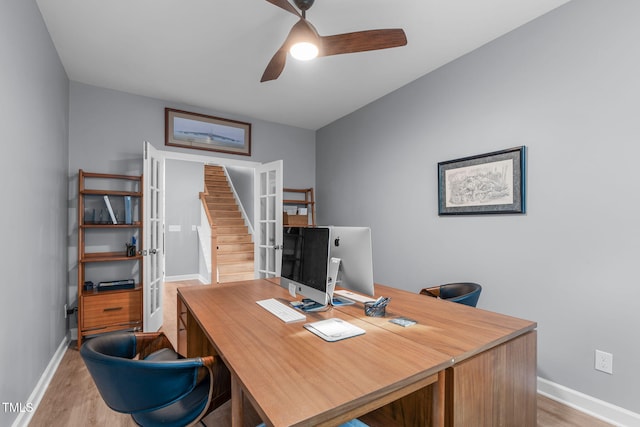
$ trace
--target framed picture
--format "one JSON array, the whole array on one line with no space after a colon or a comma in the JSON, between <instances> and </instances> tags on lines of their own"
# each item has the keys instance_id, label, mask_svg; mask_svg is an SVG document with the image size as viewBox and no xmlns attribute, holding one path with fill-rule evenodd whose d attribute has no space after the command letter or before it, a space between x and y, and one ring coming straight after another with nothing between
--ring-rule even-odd
<instances>
[{"instance_id":1,"label":"framed picture","mask_svg":"<svg viewBox=\"0 0 640 427\"><path fill-rule=\"evenodd\" d=\"M165 108L165 145L172 146L251 156L251 124L243 122L167 108Z\"/></svg>"},{"instance_id":2,"label":"framed picture","mask_svg":"<svg viewBox=\"0 0 640 427\"><path fill-rule=\"evenodd\" d=\"M453 160L438 163L438 181L439 215L499 214L516 213L525 213L525 146Z\"/></svg>"}]
</instances>

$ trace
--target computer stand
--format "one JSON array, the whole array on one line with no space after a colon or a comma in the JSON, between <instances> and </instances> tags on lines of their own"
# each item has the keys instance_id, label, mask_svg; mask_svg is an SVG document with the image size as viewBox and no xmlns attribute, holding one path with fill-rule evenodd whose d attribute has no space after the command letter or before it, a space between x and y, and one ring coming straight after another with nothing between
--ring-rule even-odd
<instances>
[{"instance_id":1,"label":"computer stand","mask_svg":"<svg viewBox=\"0 0 640 427\"><path fill-rule=\"evenodd\" d=\"M338 275L341 262L340 258L332 257L330 260L327 277L326 304L319 303L311 299L303 298L301 302L292 302L291 305L305 312L310 312L323 311L333 306L341 306L354 304L354 302L350 300L338 297L334 297L334 291Z\"/></svg>"},{"instance_id":2,"label":"computer stand","mask_svg":"<svg viewBox=\"0 0 640 427\"><path fill-rule=\"evenodd\" d=\"M300 305L296 307L305 312L314 312L327 310L330 306L330 304L323 304L319 303L307 298L303 298Z\"/></svg>"},{"instance_id":3,"label":"computer stand","mask_svg":"<svg viewBox=\"0 0 640 427\"><path fill-rule=\"evenodd\" d=\"M335 287L338 282L339 269L341 263L341 259L339 258L332 257L330 261L329 272L328 276L329 280L328 290L329 304L335 306L353 305L355 302L345 298L338 297L334 297L334 293Z\"/></svg>"}]
</instances>

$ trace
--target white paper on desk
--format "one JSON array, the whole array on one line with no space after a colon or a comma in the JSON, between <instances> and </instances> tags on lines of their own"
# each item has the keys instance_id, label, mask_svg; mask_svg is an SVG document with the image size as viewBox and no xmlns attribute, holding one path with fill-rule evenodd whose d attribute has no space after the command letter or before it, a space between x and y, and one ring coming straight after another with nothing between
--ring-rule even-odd
<instances>
[{"instance_id":1,"label":"white paper on desk","mask_svg":"<svg viewBox=\"0 0 640 427\"><path fill-rule=\"evenodd\" d=\"M304 327L315 334L328 341L335 341L355 336L364 334L366 331L343 320L338 318L332 318L306 324L305 323Z\"/></svg>"},{"instance_id":2,"label":"white paper on desk","mask_svg":"<svg viewBox=\"0 0 640 427\"><path fill-rule=\"evenodd\" d=\"M296 285L291 283L289 283L288 287L289 293L292 297L296 298Z\"/></svg>"}]
</instances>

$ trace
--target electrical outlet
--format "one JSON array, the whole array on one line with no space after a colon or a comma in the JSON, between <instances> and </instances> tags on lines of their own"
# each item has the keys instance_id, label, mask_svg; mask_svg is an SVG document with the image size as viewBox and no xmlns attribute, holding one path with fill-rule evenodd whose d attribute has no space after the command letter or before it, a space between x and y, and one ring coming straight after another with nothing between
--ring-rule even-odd
<instances>
[{"instance_id":1,"label":"electrical outlet","mask_svg":"<svg viewBox=\"0 0 640 427\"><path fill-rule=\"evenodd\" d=\"M68 317L67 314L67 304L64 304L64 318L66 319Z\"/></svg>"},{"instance_id":2,"label":"electrical outlet","mask_svg":"<svg viewBox=\"0 0 640 427\"><path fill-rule=\"evenodd\" d=\"M609 374L613 374L613 354L598 350L595 350L595 369Z\"/></svg>"}]
</instances>

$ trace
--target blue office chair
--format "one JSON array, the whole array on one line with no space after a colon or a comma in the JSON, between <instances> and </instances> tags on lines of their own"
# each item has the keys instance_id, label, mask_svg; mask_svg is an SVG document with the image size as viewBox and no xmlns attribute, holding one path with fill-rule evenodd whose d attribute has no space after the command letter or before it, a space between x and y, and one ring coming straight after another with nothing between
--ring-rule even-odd
<instances>
[{"instance_id":1,"label":"blue office chair","mask_svg":"<svg viewBox=\"0 0 640 427\"><path fill-rule=\"evenodd\" d=\"M420 294L438 298L474 307L476 306L482 289L480 284L469 282L462 282L458 283L453 283L427 288L423 288L420 292Z\"/></svg>"},{"instance_id":2,"label":"blue office chair","mask_svg":"<svg viewBox=\"0 0 640 427\"><path fill-rule=\"evenodd\" d=\"M185 359L175 352L170 342L163 333L115 333L102 335L86 340L79 351L103 399L110 408L118 412L131 414L134 421L139 425L146 427L164 426L175 427L193 426L220 403L220 397L228 401L228 396L220 395L214 386L215 380L214 369L216 362L213 356ZM340 427L368 427L355 418ZM221 405L221 419L230 418L229 405Z\"/></svg>"},{"instance_id":3,"label":"blue office chair","mask_svg":"<svg viewBox=\"0 0 640 427\"><path fill-rule=\"evenodd\" d=\"M130 414L137 424L143 426L172 426L179 427L195 425L208 412L214 391L214 379L213 368L216 363L213 356L185 359L176 353L164 333L116 333L101 335L87 340L80 349L80 353L102 397L108 406L115 411Z\"/></svg>"}]
</instances>

